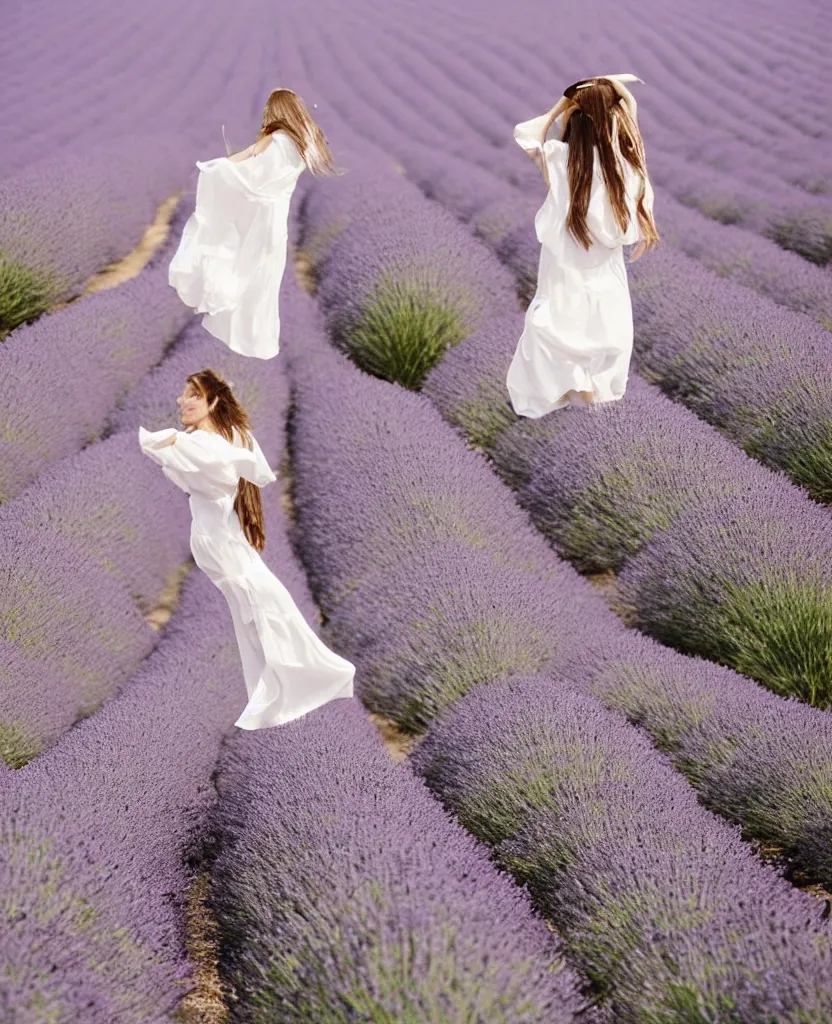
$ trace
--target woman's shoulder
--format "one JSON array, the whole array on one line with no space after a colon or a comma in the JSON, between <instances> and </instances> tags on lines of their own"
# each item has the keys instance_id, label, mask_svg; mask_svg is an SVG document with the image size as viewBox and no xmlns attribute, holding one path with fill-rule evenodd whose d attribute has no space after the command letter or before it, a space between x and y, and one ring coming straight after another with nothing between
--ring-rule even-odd
<instances>
[{"instance_id":1,"label":"woman's shoulder","mask_svg":"<svg viewBox=\"0 0 832 1024\"><path fill-rule=\"evenodd\" d=\"M289 153L296 154L300 157L300 150L292 136L283 130L279 130L272 133L271 138L272 146L276 146L277 148Z\"/></svg>"}]
</instances>

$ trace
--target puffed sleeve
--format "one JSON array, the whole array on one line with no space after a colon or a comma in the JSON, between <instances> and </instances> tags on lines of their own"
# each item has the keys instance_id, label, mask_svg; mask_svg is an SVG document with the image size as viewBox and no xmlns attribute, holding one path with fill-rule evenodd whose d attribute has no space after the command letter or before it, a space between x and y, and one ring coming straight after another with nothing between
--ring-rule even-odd
<instances>
[{"instance_id":1,"label":"puffed sleeve","mask_svg":"<svg viewBox=\"0 0 832 1024\"><path fill-rule=\"evenodd\" d=\"M282 133L276 133L264 151L239 162L224 157L197 163L200 173L197 183L195 209L185 226L176 252L169 265L168 280L185 304L200 313L215 315L237 309L251 281L251 254L260 254L263 260L269 260L274 242L271 224L283 224L286 217L278 214L290 200L297 179L306 166L294 141ZM281 243L285 246L285 227L281 227Z\"/></svg>"},{"instance_id":2,"label":"puffed sleeve","mask_svg":"<svg viewBox=\"0 0 832 1024\"><path fill-rule=\"evenodd\" d=\"M225 157L203 162L196 162L202 176L214 178L226 188L239 193L250 199L272 200L281 198L294 183L305 168L304 160L293 140L281 131L273 135L269 144L261 153L240 161L235 161Z\"/></svg>"},{"instance_id":3,"label":"puffed sleeve","mask_svg":"<svg viewBox=\"0 0 832 1024\"><path fill-rule=\"evenodd\" d=\"M567 145L558 139L554 138L540 142L543 134L549 115L548 113L516 125L514 129L514 140L526 151L540 150L548 156L568 149Z\"/></svg>"},{"instance_id":4,"label":"puffed sleeve","mask_svg":"<svg viewBox=\"0 0 832 1024\"><path fill-rule=\"evenodd\" d=\"M186 432L175 430L166 430L152 433L139 427L139 442L143 451L161 467L166 476L186 493L215 499L234 493L241 477L263 487L276 479L255 440L251 449L234 445L218 435L203 431Z\"/></svg>"}]
</instances>

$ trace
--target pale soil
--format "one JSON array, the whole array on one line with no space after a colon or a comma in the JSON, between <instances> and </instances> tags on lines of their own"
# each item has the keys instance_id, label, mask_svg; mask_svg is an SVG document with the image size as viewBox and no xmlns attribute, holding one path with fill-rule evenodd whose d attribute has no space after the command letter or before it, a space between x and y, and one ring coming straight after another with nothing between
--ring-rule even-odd
<instances>
[{"instance_id":1,"label":"pale soil","mask_svg":"<svg viewBox=\"0 0 832 1024\"><path fill-rule=\"evenodd\" d=\"M371 713L367 716L377 727L385 746L393 761L400 762L405 761L418 744L421 737L414 736L401 732L393 722L380 715Z\"/></svg>"},{"instance_id":2,"label":"pale soil","mask_svg":"<svg viewBox=\"0 0 832 1024\"><path fill-rule=\"evenodd\" d=\"M174 569L168 576L157 606L146 615L145 619L154 631L159 631L166 625L177 605L181 588L192 567L190 562L186 562Z\"/></svg>"},{"instance_id":3,"label":"pale soil","mask_svg":"<svg viewBox=\"0 0 832 1024\"><path fill-rule=\"evenodd\" d=\"M192 981L194 988L182 1001L172 1019L184 1024L228 1024L228 1009L224 1001L218 970L218 953L217 926L206 905L210 889L211 877L209 869L202 869L189 890L186 920L186 942L193 970Z\"/></svg>"},{"instance_id":4,"label":"pale soil","mask_svg":"<svg viewBox=\"0 0 832 1024\"><path fill-rule=\"evenodd\" d=\"M313 262L308 253L303 250L295 250L293 257L293 262L296 278L302 289L309 295L314 295L316 291L317 285Z\"/></svg>"},{"instance_id":5,"label":"pale soil","mask_svg":"<svg viewBox=\"0 0 832 1024\"><path fill-rule=\"evenodd\" d=\"M166 241L169 234L171 221L180 199L180 192L169 197L159 206L153 223L148 227L134 250L122 259L100 271L88 281L82 293L82 297L115 287L137 276Z\"/></svg>"},{"instance_id":6,"label":"pale soil","mask_svg":"<svg viewBox=\"0 0 832 1024\"><path fill-rule=\"evenodd\" d=\"M137 276L147 265L151 259L167 240L173 216L180 200L181 193L177 193L164 200L157 210L154 220L146 229L135 248L123 258L98 272L88 280L79 295L66 302L55 304L49 311L54 312L89 295L116 287Z\"/></svg>"},{"instance_id":7,"label":"pale soil","mask_svg":"<svg viewBox=\"0 0 832 1024\"><path fill-rule=\"evenodd\" d=\"M629 627L635 628L637 625L635 608L626 602L621 595L617 578L612 570L594 574L587 574L585 577L596 590L601 598L614 613Z\"/></svg>"}]
</instances>

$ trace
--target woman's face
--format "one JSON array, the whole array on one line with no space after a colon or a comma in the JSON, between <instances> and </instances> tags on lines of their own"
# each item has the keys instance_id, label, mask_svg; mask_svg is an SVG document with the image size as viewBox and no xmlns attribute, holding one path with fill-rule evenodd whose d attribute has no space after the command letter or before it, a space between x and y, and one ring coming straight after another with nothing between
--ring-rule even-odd
<instances>
[{"instance_id":1,"label":"woman's face","mask_svg":"<svg viewBox=\"0 0 832 1024\"><path fill-rule=\"evenodd\" d=\"M186 382L182 393L177 399L181 423L186 427L192 427L197 426L209 417L208 403L205 397L201 395L192 383Z\"/></svg>"}]
</instances>

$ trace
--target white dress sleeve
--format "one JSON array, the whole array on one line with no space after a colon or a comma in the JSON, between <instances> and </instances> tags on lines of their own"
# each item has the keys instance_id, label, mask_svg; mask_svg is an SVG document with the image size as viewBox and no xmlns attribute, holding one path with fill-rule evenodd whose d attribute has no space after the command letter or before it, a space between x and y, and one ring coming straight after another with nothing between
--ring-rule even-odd
<instances>
[{"instance_id":1,"label":"white dress sleeve","mask_svg":"<svg viewBox=\"0 0 832 1024\"><path fill-rule=\"evenodd\" d=\"M155 432L149 432L139 427L139 442L143 452L161 466L166 476L186 493L216 499L234 493L241 478L262 487L276 479L256 441L252 438L252 449L232 444L219 435L200 430L187 432L171 429Z\"/></svg>"},{"instance_id":2,"label":"white dress sleeve","mask_svg":"<svg viewBox=\"0 0 832 1024\"><path fill-rule=\"evenodd\" d=\"M283 133L275 133L264 152L239 162L224 157L197 163L200 172L197 184L195 211L186 223L178 248L169 266L168 279L186 305L198 312L212 315L236 309L249 283L252 268L270 260L276 246L285 244L284 231L275 232L273 225L282 225L298 178L305 168L303 159L293 140Z\"/></svg>"},{"instance_id":3,"label":"white dress sleeve","mask_svg":"<svg viewBox=\"0 0 832 1024\"><path fill-rule=\"evenodd\" d=\"M568 151L568 145L557 138L546 139L541 145L541 136L549 116L547 113L516 125L514 129L514 140L526 151L540 150L549 156L561 151ZM559 125L560 118L554 122L555 127Z\"/></svg>"}]
</instances>

